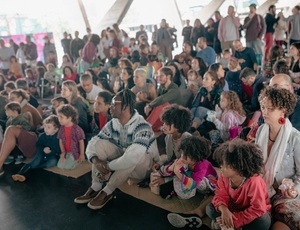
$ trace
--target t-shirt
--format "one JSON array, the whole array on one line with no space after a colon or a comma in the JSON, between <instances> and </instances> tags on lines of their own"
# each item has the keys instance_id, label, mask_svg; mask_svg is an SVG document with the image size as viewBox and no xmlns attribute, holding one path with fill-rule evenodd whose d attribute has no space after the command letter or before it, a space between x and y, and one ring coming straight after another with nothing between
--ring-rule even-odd
<instances>
[{"instance_id":1,"label":"t-shirt","mask_svg":"<svg viewBox=\"0 0 300 230\"><path fill-rule=\"evenodd\" d=\"M64 147L66 152L68 153L72 152L71 147L71 134L72 126L64 126L65 136L66 140L65 145Z\"/></svg>"},{"instance_id":2,"label":"t-shirt","mask_svg":"<svg viewBox=\"0 0 300 230\"><path fill-rule=\"evenodd\" d=\"M215 63L216 59L216 54L213 48L208 46L205 49L201 50L197 53L196 57L199 57L203 59L207 64L209 66L214 63Z\"/></svg>"},{"instance_id":3,"label":"t-shirt","mask_svg":"<svg viewBox=\"0 0 300 230\"><path fill-rule=\"evenodd\" d=\"M246 61L242 63L241 64L241 69L244 69L245 67L254 68L254 64L257 63L256 55L255 54L253 49L248 47L244 47L246 48L242 51L241 52L237 51L235 53L235 58L239 59L243 59Z\"/></svg>"}]
</instances>

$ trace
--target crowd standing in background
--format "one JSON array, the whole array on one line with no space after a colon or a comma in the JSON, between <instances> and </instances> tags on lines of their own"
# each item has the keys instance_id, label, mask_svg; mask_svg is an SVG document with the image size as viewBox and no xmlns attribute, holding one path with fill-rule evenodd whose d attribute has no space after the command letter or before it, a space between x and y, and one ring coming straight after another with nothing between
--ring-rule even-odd
<instances>
[{"instance_id":1,"label":"crowd standing in background","mask_svg":"<svg viewBox=\"0 0 300 230\"><path fill-rule=\"evenodd\" d=\"M155 25L151 38L147 33L143 24L132 38L117 23L95 34L87 27L87 34L80 38L78 30L74 32L74 36L64 31L61 43L64 53L60 67L54 43L48 36L44 37L43 61L37 61L37 47L28 34L23 42L17 44L11 39L8 46L0 37L0 177L4 174L4 164L21 164L25 156L34 159L25 165L12 179L22 182L30 177L30 169L56 166L68 170L73 170L86 158L92 165L92 182L86 193L76 198L74 203L87 204L90 209L100 209L111 200L113 192L130 176L142 180L148 178L152 169L158 174L153 183L161 187L161 197L168 199L176 195L185 199L192 197L198 192L212 195L209 201L187 214L170 213L167 217L174 227L201 227L201 217L208 215L212 220L212 228L253 229L300 229L300 160L299 145L300 45L300 6L294 6L292 15L287 17L281 12L277 13L276 5L270 5L265 16L256 13L257 6L251 3L248 14L242 23L233 6L229 6L227 15L223 17L218 10L206 23L196 19L193 24L188 19L182 31L184 49L177 55L173 51L178 45L175 27L170 27L166 19L161 19L160 25ZM36 98L51 98L51 109L39 104ZM165 161L159 160L159 153L168 155ZM156 137L164 140L162 146L157 146ZM218 176L212 165L222 168ZM241 34L245 34L246 46L241 41Z\"/></svg>"}]
</instances>

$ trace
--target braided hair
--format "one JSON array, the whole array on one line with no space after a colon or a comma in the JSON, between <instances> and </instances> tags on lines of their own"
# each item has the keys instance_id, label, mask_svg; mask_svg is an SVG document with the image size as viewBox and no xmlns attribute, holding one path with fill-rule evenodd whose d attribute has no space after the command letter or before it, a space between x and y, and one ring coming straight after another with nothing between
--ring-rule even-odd
<instances>
[{"instance_id":1,"label":"braided hair","mask_svg":"<svg viewBox=\"0 0 300 230\"><path fill-rule=\"evenodd\" d=\"M125 110L128 105L130 109L130 114L133 115L134 113L135 106L136 100L136 95L129 89L124 89L115 95L121 97L121 109L124 110Z\"/></svg>"}]
</instances>

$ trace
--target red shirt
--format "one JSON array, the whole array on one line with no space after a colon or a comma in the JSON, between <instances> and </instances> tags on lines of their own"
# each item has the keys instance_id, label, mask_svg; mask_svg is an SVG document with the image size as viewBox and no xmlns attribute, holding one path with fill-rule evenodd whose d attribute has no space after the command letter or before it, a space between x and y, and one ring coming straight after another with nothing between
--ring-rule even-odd
<instances>
[{"instance_id":1,"label":"red shirt","mask_svg":"<svg viewBox=\"0 0 300 230\"><path fill-rule=\"evenodd\" d=\"M68 153L72 152L71 147L71 136L72 126L64 126L65 136L66 140L65 144L64 148L65 146L65 151Z\"/></svg>"},{"instance_id":2,"label":"red shirt","mask_svg":"<svg viewBox=\"0 0 300 230\"><path fill-rule=\"evenodd\" d=\"M269 204L269 200L265 182L260 176L256 175L249 178L237 189L232 189L229 182L229 179L224 177L220 173L214 197L212 203L218 212L218 206L222 205L226 206L238 219L233 219L234 225L235 228L239 228L251 222L255 219L265 214L266 212L271 210L271 205Z\"/></svg>"},{"instance_id":3,"label":"red shirt","mask_svg":"<svg viewBox=\"0 0 300 230\"><path fill-rule=\"evenodd\" d=\"M99 122L98 126L100 131L101 129L102 131L102 129L105 125L107 122L107 116L105 116L100 113L98 113Z\"/></svg>"}]
</instances>

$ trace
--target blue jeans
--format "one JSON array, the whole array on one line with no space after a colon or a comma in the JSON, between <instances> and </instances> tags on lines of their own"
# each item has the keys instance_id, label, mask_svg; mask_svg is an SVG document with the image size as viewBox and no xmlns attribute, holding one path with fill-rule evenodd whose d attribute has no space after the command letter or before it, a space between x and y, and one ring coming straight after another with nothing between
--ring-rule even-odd
<instances>
[{"instance_id":1,"label":"blue jeans","mask_svg":"<svg viewBox=\"0 0 300 230\"><path fill-rule=\"evenodd\" d=\"M24 175L28 170L36 168L48 168L56 166L58 161L58 156L49 155L49 156L43 152L42 148L41 150L38 150L35 156L32 161L22 167L18 173Z\"/></svg>"},{"instance_id":2,"label":"blue jeans","mask_svg":"<svg viewBox=\"0 0 300 230\"><path fill-rule=\"evenodd\" d=\"M253 221L246 225L242 226L243 230L254 230L252 229L259 230L266 230L270 228L271 224L271 217L267 210L267 212L265 214L253 220ZM213 203L209 203L206 207L206 213L211 219L215 221L217 217L221 217L221 213L216 211L216 210L212 204Z\"/></svg>"}]
</instances>

